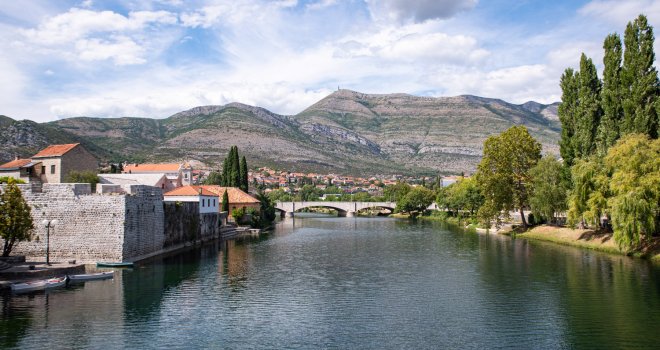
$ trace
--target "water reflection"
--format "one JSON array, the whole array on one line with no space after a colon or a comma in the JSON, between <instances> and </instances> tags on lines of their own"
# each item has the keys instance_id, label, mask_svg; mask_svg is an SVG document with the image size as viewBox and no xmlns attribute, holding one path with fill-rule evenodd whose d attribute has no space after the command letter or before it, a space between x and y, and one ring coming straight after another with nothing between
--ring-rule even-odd
<instances>
[{"instance_id":1,"label":"water reflection","mask_svg":"<svg viewBox=\"0 0 660 350\"><path fill-rule=\"evenodd\" d=\"M49 293L24 296L1 295L0 347L103 347L107 345L118 348L358 348L362 349L405 348L599 348L654 347L660 340L655 329L660 322L660 270L652 265L628 258L493 235L470 234L449 230L440 224L377 218L300 217L279 221L274 232L262 238L211 244L172 256L159 258L117 274L114 280L100 281Z\"/></svg>"}]
</instances>

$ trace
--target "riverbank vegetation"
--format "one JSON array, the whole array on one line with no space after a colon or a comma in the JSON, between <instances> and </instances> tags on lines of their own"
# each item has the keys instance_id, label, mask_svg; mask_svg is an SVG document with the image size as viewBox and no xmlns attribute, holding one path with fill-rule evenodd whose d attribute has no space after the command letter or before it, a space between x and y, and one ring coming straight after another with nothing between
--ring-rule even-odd
<instances>
[{"instance_id":1,"label":"riverbank vegetation","mask_svg":"<svg viewBox=\"0 0 660 350\"><path fill-rule=\"evenodd\" d=\"M463 225L479 223L484 228L498 227L511 220L511 212L519 214L521 237L540 239L602 250L645 256L656 256L659 251L660 229L660 126L658 115L660 111L660 84L657 71L653 64L655 59L653 30L644 15L628 23L622 42L618 34L608 35L604 43L604 72L601 80L591 59L582 53L578 70L567 68L561 78L562 99L558 112L562 127L560 146L561 160L549 155L542 157L541 147L524 126L515 126L498 135L489 137L484 143L484 154L474 177L460 180L438 191L436 203L446 214L437 216ZM547 223L553 225L527 230L529 226Z\"/></svg>"}]
</instances>

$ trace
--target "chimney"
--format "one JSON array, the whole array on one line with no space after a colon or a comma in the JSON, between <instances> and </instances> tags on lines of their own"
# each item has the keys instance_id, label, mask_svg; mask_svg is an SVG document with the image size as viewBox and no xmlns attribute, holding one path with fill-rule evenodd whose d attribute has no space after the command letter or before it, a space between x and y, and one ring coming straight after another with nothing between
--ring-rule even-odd
<instances>
[{"instance_id":1,"label":"chimney","mask_svg":"<svg viewBox=\"0 0 660 350\"><path fill-rule=\"evenodd\" d=\"M15 160L19 160L20 158L21 157L17 154L16 153L14 161Z\"/></svg>"}]
</instances>

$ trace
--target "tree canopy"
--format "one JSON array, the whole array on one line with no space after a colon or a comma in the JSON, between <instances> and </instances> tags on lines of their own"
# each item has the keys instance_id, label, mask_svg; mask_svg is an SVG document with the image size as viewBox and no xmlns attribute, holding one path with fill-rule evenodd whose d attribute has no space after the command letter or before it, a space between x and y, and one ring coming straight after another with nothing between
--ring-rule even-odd
<instances>
[{"instance_id":1,"label":"tree canopy","mask_svg":"<svg viewBox=\"0 0 660 350\"><path fill-rule=\"evenodd\" d=\"M531 181L529 170L536 165L541 156L541 144L532 137L524 126L513 126L499 135L489 137L484 143L484 153L476 174L476 179L480 186L481 192L484 197L484 204L480 209L479 215L487 225L495 218L499 224L501 216L507 217L509 212L516 208L520 211L523 227L528 226L522 211L529 206L529 198Z\"/></svg>"},{"instance_id":2,"label":"tree canopy","mask_svg":"<svg viewBox=\"0 0 660 350\"><path fill-rule=\"evenodd\" d=\"M31 231L34 227L31 215L31 209L23 197L21 191L12 179L9 179L6 186L0 195L0 236L4 241L3 252L1 256L8 257L16 243L31 239Z\"/></svg>"}]
</instances>

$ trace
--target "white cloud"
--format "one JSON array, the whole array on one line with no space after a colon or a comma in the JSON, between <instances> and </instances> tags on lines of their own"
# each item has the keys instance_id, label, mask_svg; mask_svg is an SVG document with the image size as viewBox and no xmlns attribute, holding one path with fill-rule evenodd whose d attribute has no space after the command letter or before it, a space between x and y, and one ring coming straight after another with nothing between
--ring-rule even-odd
<instances>
[{"instance_id":1,"label":"white cloud","mask_svg":"<svg viewBox=\"0 0 660 350\"><path fill-rule=\"evenodd\" d=\"M477 0L368 0L369 5L372 12L376 17L385 17L402 21L411 20L415 22L423 22L427 20L440 19L444 19L452 17L458 13L463 11L470 10L477 4Z\"/></svg>"},{"instance_id":2,"label":"white cloud","mask_svg":"<svg viewBox=\"0 0 660 350\"><path fill-rule=\"evenodd\" d=\"M648 17L653 18L660 18L660 0L596 0L590 2L579 10L580 14L604 20L621 28L618 32L623 32L625 24L634 19L640 14L644 14Z\"/></svg>"},{"instance_id":3,"label":"white cloud","mask_svg":"<svg viewBox=\"0 0 660 350\"><path fill-rule=\"evenodd\" d=\"M129 38L122 36L112 38L112 41L107 41L95 38L91 39L82 39L77 41L75 46L80 60L87 61L92 61L112 59L115 64L119 66L126 65L141 64L147 62L143 57L145 50L139 45Z\"/></svg>"}]
</instances>

